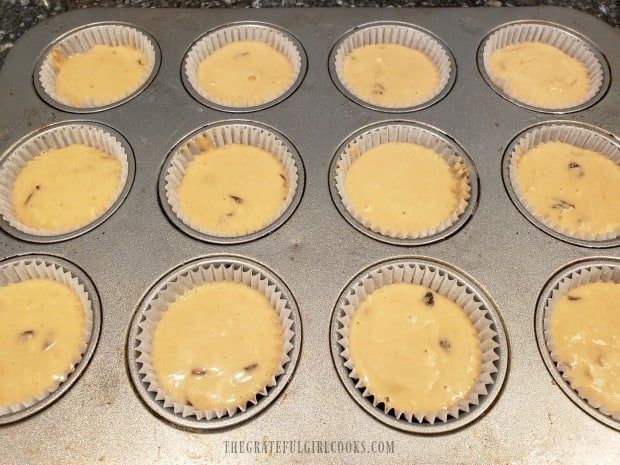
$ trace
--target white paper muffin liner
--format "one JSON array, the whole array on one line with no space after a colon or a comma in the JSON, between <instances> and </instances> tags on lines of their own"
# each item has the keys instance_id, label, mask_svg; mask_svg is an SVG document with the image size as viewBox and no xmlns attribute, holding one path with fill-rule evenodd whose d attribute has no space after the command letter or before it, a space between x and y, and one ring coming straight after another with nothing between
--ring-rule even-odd
<instances>
[{"instance_id":1,"label":"white paper muffin liner","mask_svg":"<svg viewBox=\"0 0 620 465\"><path fill-rule=\"evenodd\" d=\"M42 390L39 394L24 401L8 406L0 406L0 416L16 413L28 408L45 399L59 388L73 371L82 358L88 346L93 329L93 308L91 299L83 285L79 281L77 277L51 260L42 261L42 260L25 259L11 262L0 266L0 287L33 279L47 279L66 284L78 297L84 311L85 320L83 340L78 353L71 360L71 368L62 373L63 381L57 380L49 387Z\"/></svg>"},{"instance_id":2,"label":"white paper muffin liner","mask_svg":"<svg viewBox=\"0 0 620 465\"><path fill-rule=\"evenodd\" d=\"M270 26L259 24L237 24L214 30L195 43L188 52L183 63L183 71L187 80L194 90L205 100L224 107L235 108L248 108L266 104L275 100L287 93L299 78L303 62L302 53L286 33ZM199 66L207 57L217 50L231 43L241 41L257 41L268 45L285 56L289 60L293 71L290 79L283 88L274 90L273 94L265 98L258 98L254 100L242 103L224 100L210 94L199 85Z\"/></svg>"},{"instance_id":3,"label":"white paper muffin liner","mask_svg":"<svg viewBox=\"0 0 620 465\"><path fill-rule=\"evenodd\" d=\"M608 407L600 403L593 398L587 395L582 388L573 386L573 380L567 373L569 368L561 358L555 351L555 347L551 325L551 321L553 313L560 299L572 290L580 286L591 283L600 282L613 283L620 284L620 266L602 265L598 266L594 265L590 265L571 272L562 278L547 296L544 306L544 336L547 349L551 358L562 377L581 398L594 408L615 420L620 421L620 411L613 411Z\"/></svg>"},{"instance_id":4,"label":"white paper muffin liner","mask_svg":"<svg viewBox=\"0 0 620 465\"><path fill-rule=\"evenodd\" d=\"M583 126L566 124L551 124L537 126L521 135L511 152L508 167L509 171L510 185L518 200L533 217L549 228L565 236L577 239L596 242L614 239L620 235L618 230L603 234L587 234L564 227L541 215L536 214L526 197L518 182L517 173L517 165L520 157L530 150L542 144L549 142L563 142L579 148L597 152L613 161L616 165L620 166L620 144L614 143L594 130Z\"/></svg>"},{"instance_id":5,"label":"white paper muffin liner","mask_svg":"<svg viewBox=\"0 0 620 465\"><path fill-rule=\"evenodd\" d=\"M437 293L449 298L463 309L476 329L480 343L481 355L481 367L476 383L464 399L457 403L438 411L428 412L420 412L398 411L383 404L383 411L387 414L391 412L398 419L413 423L429 422L432 426L436 422L447 422L450 417L457 419L462 412L469 412L471 407L480 404L488 393L490 385L494 383L493 376L498 370L496 363L500 358L496 350L500 345L496 342L497 332L492 328L493 322L489 316L489 311L477 296L475 291L467 285L439 268L411 262L406 262L379 268L347 287L345 304L335 310L339 312L338 344L343 350L339 353L344 360L344 365L349 371L349 377L355 381L355 388L366 398L372 397L373 406L376 407L383 402L376 398L357 373L349 352L349 329L353 316L362 302L371 294L384 286L399 283L416 284L424 286Z\"/></svg>"},{"instance_id":6,"label":"white paper muffin liner","mask_svg":"<svg viewBox=\"0 0 620 465\"><path fill-rule=\"evenodd\" d=\"M155 45L149 37L139 30L130 26L109 24L102 24L81 29L69 35L60 41L47 55L42 62L36 76L44 92L53 100L67 107L93 109L115 103L125 99L140 89L152 76L156 62L156 50ZM147 62L146 72L141 81L137 83L116 99L105 101L86 99L81 104L76 106L61 96L57 94L55 82L58 70L54 64L54 56L64 56L68 57L86 52L96 45L121 46L121 45L130 46L140 50L145 54Z\"/></svg>"},{"instance_id":7,"label":"white paper muffin liner","mask_svg":"<svg viewBox=\"0 0 620 465\"><path fill-rule=\"evenodd\" d=\"M141 366L138 372L144 387L150 392L155 393L155 400L165 408L172 409L176 415L184 418L192 416L199 420L209 420L218 419L226 416L231 417L240 412L245 412L250 406L255 405L260 401L259 396L267 396L269 389L278 384L278 377L285 372L284 366L291 360L290 355L293 348L293 340L294 336L292 312L288 302L276 285L271 282L268 276L246 267L229 264L199 264L190 270L175 276L162 286L155 296L149 301L138 325L140 330L137 336L136 360ZM279 365L267 385L249 401L231 408L208 410L199 410L187 404L179 402L166 393L159 383L157 374L153 365L151 350L153 334L163 314L167 311L170 304L187 291L204 284L223 281L240 283L258 291L267 298L278 315L282 328L283 347Z\"/></svg>"},{"instance_id":8,"label":"white paper muffin liner","mask_svg":"<svg viewBox=\"0 0 620 465\"><path fill-rule=\"evenodd\" d=\"M364 132L351 141L338 155L335 173L336 188L344 206L357 222L370 230L388 237L400 239L417 239L432 236L446 230L457 222L466 209L470 200L471 187L470 174L462 158L448 142L432 132L421 127L401 124L390 124ZM347 173L354 162L366 152L373 148L389 142L404 142L413 143L435 151L448 165L453 175L458 177L461 185L459 198L455 209L449 217L439 224L426 230L408 231L395 231L373 223L354 209L348 198L345 187Z\"/></svg>"},{"instance_id":9,"label":"white paper muffin liner","mask_svg":"<svg viewBox=\"0 0 620 465\"><path fill-rule=\"evenodd\" d=\"M98 127L85 124L74 123L76 124L64 124L36 133L23 142L12 151L0 165L0 215L12 227L22 232L35 236L56 236L79 230L97 220L116 202L124 188L127 181L129 166L129 156L121 142L110 133ZM69 146L73 144L83 144L100 150L120 161L121 165L121 176L118 188L107 206L94 217L84 223L74 227L55 230L49 230L34 228L21 223L16 217L11 200L11 195L14 183L17 177L26 164L43 152Z\"/></svg>"},{"instance_id":10,"label":"white paper muffin liner","mask_svg":"<svg viewBox=\"0 0 620 465\"><path fill-rule=\"evenodd\" d=\"M289 148L277 135L261 127L244 124L229 124L231 125L214 126L194 135L179 148L175 152L171 159L165 174L165 192L166 198L172 210L179 220L191 228L205 235L216 237L237 237L247 235L266 228L279 218L287 209L291 205L298 186L298 167ZM288 186L288 192L284 202L276 214L257 230L242 230L230 235L225 235L219 232L213 231L196 224L183 212L178 199L178 190L186 171L187 167L196 156L205 151L205 142L201 139L207 139L209 148L215 149L230 144L238 144L254 146L272 154L279 160L283 167Z\"/></svg>"},{"instance_id":11,"label":"white paper muffin liner","mask_svg":"<svg viewBox=\"0 0 620 465\"><path fill-rule=\"evenodd\" d=\"M361 101L381 108L408 108L423 104L432 100L440 94L448 84L453 73L455 73L450 56L445 47L432 37L419 29L403 24L380 24L364 27L346 36L341 42L333 55L335 69L337 77L347 91ZM344 77L343 70L345 58L355 49L364 46L376 44L395 44L418 50L426 55L435 65L439 73L439 81L435 90L431 93L416 100L404 101L397 105L392 106L378 105L365 99L356 93L351 85Z\"/></svg>"},{"instance_id":12,"label":"white paper muffin liner","mask_svg":"<svg viewBox=\"0 0 620 465\"><path fill-rule=\"evenodd\" d=\"M504 26L494 32L485 40L482 51L482 58L485 71L491 80L502 94L528 105L546 110L563 110L578 106L590 101L597 95L603 84L604 78L604 72L602 64L590 47L576 36L560 28L548 23L543 24L537 23L523 22ZM589 80L589 89L582 99L569 103L550 106L543 106L537 102L523 101L511 93L509 83L493 73L489 65L491 56L494 51L512 45L524 42L541 42L554 46L573 58L579 60L585 67Z\"/></svg>"}]
</instances>

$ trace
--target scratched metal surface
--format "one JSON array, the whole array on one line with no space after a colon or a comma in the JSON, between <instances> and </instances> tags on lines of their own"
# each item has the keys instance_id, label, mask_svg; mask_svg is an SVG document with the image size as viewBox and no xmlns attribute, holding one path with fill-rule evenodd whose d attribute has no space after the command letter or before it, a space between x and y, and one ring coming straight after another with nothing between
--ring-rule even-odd
<instances>
[{"instance_id":1,"label":"scratched metal surface","mask_svg":"<svg viewBox=\"0 0 620 465\"><path fill-rule=\"evenodd\" d=\"M554 384L538 352L533 325L537 296L550 276L569 261L584 257L619 257L619 248L593 249L567 244L545 234L526 220L511 203L501 180L501 155L513 136L531 124L556 118L586 122L620 133L620 34L598 20L570 9L537 7L490 9L371 9L169 10L96 9L70 12L36 26L15 45L0 72L0 154L29 132L55 121L86 120L109 124L127 138L136 156L136 177L127 199L106 222L82 236L56 244L31 244L0 233L2 257L23 253L51 253L73 261L87 272L100 292L103 316L101 337L91 363L75 385L55 404L22 422L0 427L0 464L118 463L368 463L501 464L616 464L620 455L620 434L585 414ZM420 255L449 262L475 278L496 302L504 320L510 345L509 371L502 393L487 414L472 424L451 434L427 436L403 433L379 423L357 406L338 379L329 351L329 325L332 309L344 285L359 271L375 261L406 255ZM182 263L206 254L234 254L263 263L283 279L299 303L304 340L298 367L285 391L269 408L248 422L219 432L191 433L172 427L149 412L133 390L126 371L125 340L131 316L140 299L160 276ZM256 19L281 26L299 38L308 55L308 72L298 91L285 101L269 109L247 114L243 118L271 125L288 137L300 152L306 171L306 187L301 203L290 219L274 233L253 242L232 246L206 244L182 234L166 218L158 202L157 183L160 167L169 150L184 136L204 124L236 117L201 106L181 86L180 65L188 46L205 31L227 22ZM338 145L362 125L400 118L420 121L439 127L463 145L476 164L480 178L480 202L470 221L454 236L429 246L405 247L380 243L356 231L340 215L331 200L328 185L329 163ZM612 77L611 89L598 104L582 112L556 117L526 110L503 99L486 85L476 67L476 48L488 31L505 21L538 18L560 23L589 37L609 60ZM327 60L332 45L350 28L374 20L410 21L437 34L453 52L459 70L454 88L440 103L415 113L392 115L359 107L339 93L329 78ZM154 36L163 52L160 72L140 96L117 108L88 115L65 114L48 106L35 93L32 82L33 64L47 44L73 27L104 20L120 20L142 27ZM315 454L225 454L224 440L337 440L394 441L395 455Z\"/></svg>"}]
</instances>

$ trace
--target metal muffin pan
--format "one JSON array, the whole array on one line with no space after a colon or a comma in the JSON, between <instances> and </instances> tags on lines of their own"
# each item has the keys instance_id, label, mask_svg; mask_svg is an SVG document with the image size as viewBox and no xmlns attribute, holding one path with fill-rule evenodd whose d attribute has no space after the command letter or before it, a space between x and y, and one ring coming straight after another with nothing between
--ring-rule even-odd
<instances>
[{"instance_id":1,"label":"metal muffin pan","mask_svg":"<svg viewBox=\"0 0 620 465\"><path fill-rule=\"evenodd\" d=\"M66 462L143 463L242 463L269 462L359 463L361 455L347 452L290 454L274 453L233 453L231 441L344 441L393 445L393 453L364 454L371 463L510 463L615 464L620 453L618 432L581 411L556 385L542 361L535 338L534 317L537 299L549 277L573 260L604 255L618 259L620 250L616 245L603 250L565 243L533 226L511 202L502 180L501 157L512 139L528 127L549 119L549 115L519 107L499 96L481 79L475 52L492 29L509 22L532 18L564 25L591 40L608 60L611 78L608 92L593 106L563 117L618 133L620 99L620 35L595 18L569 9L539 7L529 8L429 9L303 9L215 10L91 9L62 14L35 27L14 45L0 73L0 155L31 132L58 121L82 119L108 125L127 138L137 160L135 178L129 194L117 211L96 228L71 240L50 244L31 244L0 232L3 257L27 253L48 253L68 259L84 269L98 288L102 306L102 331L95 355L77 383L55 404L24 421L2 427L0 463ZM455 431L431 436L405 432L382 424L357 405L340 382L330 352L329 333L332 311L347 282L373 263L414 255L439 260L474 277L483 291L493 299L503 319L509 344L509 369L502 389L491 407L475 421ZM149 289L167 272L198 257L230 254L264 264L285 282L298 305L303 324L303 344L296 370L283 392L264 412L236 426L201 434L175 428L151 413L134 390L126 366L126 342L132 314ZM205 243L183 233L166 218L158 198L158 177L167 154L188 134L211 123L235 119L235 114L215 110L198 103L183 87L180 68L189 46L209 30L238 21L256 21L280 26L298 39L307 53L308 71L297 90L275 106L246 114L245 119L269 126L288 138L298 151L305 169L305 188L298 207L283 225L264 237L246 243L231 245ZM436 243L416 246L395 245L375 240L351 227L334 205L329 190L330 163L339 146L361 127L393 119L417 121L441 129L464 148L474 162L480 182L477 208L460 231ZM452 53L459 73L453 87L441 101L415 112L387 114L356 104L339 91L328 74L329 54L336 42L353 27L377 21L398 21L414 24L437 35ZM33 64L50 43L73 29L104 21L122 21L148 31L160 46L162 59L158 74L145 90L125 104L87 116L61 112L41 100L32 85Z\"/></svg>"}]
</instances>

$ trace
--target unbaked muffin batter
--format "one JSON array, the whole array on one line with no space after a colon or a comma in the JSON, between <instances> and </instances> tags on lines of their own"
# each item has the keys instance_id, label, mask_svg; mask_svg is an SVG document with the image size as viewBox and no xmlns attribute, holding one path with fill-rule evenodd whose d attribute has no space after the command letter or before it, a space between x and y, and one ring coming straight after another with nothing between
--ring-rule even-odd
<instances>
[{"instance_id":1,"label":"unbaked muffin batter","mask_svg":"<svg viewBox=\"0 0 620 465\"><path fill-rule=\"evenodd\" d=\"M293 67L289 60L286 56L269 45L258 41L240 41L230 43L214 51L199 64L198 77L200 87L210 98L225 104L236 106L246 106L263 103L282 95L287 89L293 77Z\"/></svg>"},{"instance_id":2,"label":"unbaked muffin batter","mask_svg":"<svg viewBox=\"0 0 620 465\"><path fill-rule=\"evenodd\" d=\"M390 142L375 147L365 152L351 164L345 179L345 191L349 202L355 212L374 226L379 226L383 230L410 232L421 231L437 226L448 219L456 210L458 199L462 194L463 179L434 151L416 144L403 142ZM357 150L354 145L350 150Z\"/></svg>"},{"instance_id":3,"label":"unbaked muffin batter","mask_svg":"<svg viewBox=\"0 0 620 465\"><path fill-rule=\"evenodd\" d=\"M387 407L398 411L418 413L435 412L456 404L467 396L478 378L481 366L481 349L476 330L466 314L456 303L428 288L419 285L399 283L382 287L371 294L357 309L350 324L349 347L352 362L358 375L378 402L384 402Z\"/></svg>"},{"instance_id":4,"label":"unbaked muffin batter","mask_svg":"<svg viewBox=\"0 0 620 465\"><path fill-rule=\"evenodd\" d=\"M122 99L136 89L146 80L148 72L147 58L144 52L132 46L121 45L117 46L101 45L96 45L86 52L67 57L59 53L54 53L52 57L54 67L57 71L55 86L57 95L66 100L72 105L78 107L84 106L86 101L91 100L99 104L106 104Z\"/></svg>"},{"instance_id":5,"label":"unbaked muffin batter","mask_svg":"<svg viewBox=\"0 0 620 465\"><path fill-rule=\"evenodd\" d=\"M81 144L73 144L66 147L43 152L28 162L17 176L14 183L11 198L13 210L17 219L26 226L51 232L78 228L98 218L115 200L120 190L121 178L121 162L116 158L100 150Z\"/></svg>"},{"instance_id":6,"label":"unbaked muffin batter","mask_svg":"<svg viewBox=\"0 0 620 465\"><path fill-rule=\"evenodd\" d=\"M580 286L570 291L559 300L551 315L551 332L556 354L569 369L565 374L573 388L583 390L584 397L590 397L597 403L607 406L612 411L620 413L620 283L595 282Z\"/></svg>"},{"instance_id":7,"label":"unbaked muffin batter","mask_svg":"<svg viewBox=\"0 0 620 465\"><path fill-rule=\"evenodd\" d=\"M0 287L0 405L9 406L29 399L40 394L46 389L51 389L63 381L81 355L85 334L85 319L84 310L78 296L67 286L57 281L46 279L33 279Z\"/></svg>"},{"instance_id":8,"label":"unbaked muffin batter","mask_svg":"<svg viewBox=\"0 0 620 465\"><path fill-rule=\"evenodd\" d=\"M221 409L244 405L266 386L279 366L283 343L282 329L277 313L265 296L258 291L240 283L232 282L206 283L186 292L175 300L164 313L154 332L152 344L153 365L162 388L177 401L201 410Z\"/></svg>"},{"instance_id":9,"label":"unbaked muffin batter","mask_svg":"<svg viewBox=\"0 0 620 465\"><path fill-rule=\"evenodd\" d=\"M489 75L495 84L510 96L525 103L545 108L563 108L579 104L583 99L588 91L590 83L587 71L582 62L568 55L558 48L546 43L536 42L525 42L507 46L492 52L489 58Z\"/></svg>"},{"instance_id":10,"label":"unbaked muffin batter","mask_svg":"<svg viewBox=\"0 0 620 465\"><path fill-rule=\"evenodd\" d=\"M520 156L517 161L516 179L534 215L548 220L553 224L569 230L573 233L588 234L606 234L620 231L620 167L610 159L594 151L586 150L561 142L548 142L539 145Z\"/></svg>"},{"instance_id":11,"label":"unbaked muffin batter","mask_svg":"<svg viewBox=\"0 0 620 465\"><path fill-rule=\"evenodd\" d=\"M436 92L439 85L439 71L431 59L424 53L416 49L397 44L374 44L360 47L355 49L345 57L342 70L343 78L345 84L353 94L363 100L376 105L388 107L406 107L427 100Z\"/></svg>"},{"instance_id":12,"label":"unbaked muffin batter","mask_svg":"<svg viewBox=\"0 0 620 465\"><path fill-rule=\"evenodd\" d=\"M288 193L288 184L283 165L273 154L253 146L238 144L228 144L199 154L189 164L178 188L178 198L182 212L195 224L216 235L231 236L247 234L263 228L274 220L282 208Z\"/></svg>"}]
</instances>

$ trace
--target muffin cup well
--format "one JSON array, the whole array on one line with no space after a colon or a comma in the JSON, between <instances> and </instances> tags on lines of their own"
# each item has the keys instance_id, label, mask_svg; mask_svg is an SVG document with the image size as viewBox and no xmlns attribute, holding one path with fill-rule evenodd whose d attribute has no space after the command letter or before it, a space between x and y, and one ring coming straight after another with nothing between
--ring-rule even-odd
<instances>
[{"instance_id":1,"label":"muffin cup well","mask_svg":"<svg viewBox=\"0 0 620 465\"><path fill-rule=\"evenodd\" d=\"M604 57L593 44L573 31L558 24L540 21L519 21L498 27L485 38L478 49L478 67L484 79L491 88L500 95L515 104L539 112L560 114L573 112L582 110L594 104L605 94L610 83L610 76L609 69ZM502 81L499 77L494 76L489 66L490 57L493 52L504 47L525 42L540 42L554 46L571 57L580 61L584 66L587 72L589 80L589 87L587 93L582 99L570 104L546 107L523 101L510 94L507 83Z\"/></svg>"},{"instance_id":2,"label":"muffin cup well","mask_svg":"<svg viewBox=\"0 0 620 465\"><path fill-rule=\"evenodd\" d=\"M378 240L398 245L420 245L435 242L449 236L459 230L473 213L478 195L478 177L473 162L462 147L435 128L420 123L401 121L377 123L361 129L348 138L338 149L332 161L330 172L330 188L334 202L347 221L363 233ZM414 143L433 150L447 163L454 175L458 178L461 185L460 193L455 210L448 218L439 224L426 230L410 231L395 231L373 224L353 208L348 199L345 188L346 175L353 162L369 150L389 142L403 142Z\"/></svg>"},{"instance_id":3,"label":"muffin cup well","mask_svg":"<svg viewBox=\"0 0 620 465\"><path fill-rule=\"evenodd\" d=\"M594 257L571 263L554 274L546 284L539 296L536 309L535 320L536 337L541 355L550 374L562 390L578 407L597 420L615 429L620 431L620 412L611 410L586 394L582 389L573 387L571 377L566 374L568 368L556 353L551 328L551 317L559 300L571 290L585 284L597 282L607 282L620 283L620 259L614 258L598 258Z\"/></svg>"},{"instance_id":4,"label":"muffin cup well","mask_svg":"<svg viewBox=\"0 0 620 465\"><path fill-rule=\"evenodd\" d=\"M134 26L121 23L100 23L88 25L68 33L60 38L47 49L35 68L34 79L35 87L41 98L51 105L61 110L76 113L85 113L101 111L120 105L133 98L146 88L153 79L158 70L161 60L161 54L158 46L153 37L144 31ZM147 61L147 71L142 80L126 91L125 95L111 101L98 101L91 99L85 100L82 105L76 106L57 94L55 83L58 70L54 63L54 58L59 55L68 57L86 52L96 45L118 46L122 45L134 47L145 54Z\"/></svg>"},{"instance_id":5,"label":"muffin cup well","mask_svg":"<svg viewBox=\"0 0 620 465\"><path fill-rule=\"evenodd\" d=\"M229 256L199 258L170 272L154 285L140 304L133 317L129 332L127 344L130 374L140 396L155 413L180 427L195 430L208 430L226 427L245 421L265 409L282 391L292 375L300 352L301 336L301 322L298 309L292 295L283 282L266 268L248 260ZM223 281L241 283L263 294L270 302L278 316L282 327L283 347L279 365L271 379L261 392L257 393L253 400L231 408L212 410L198 410L191 406L177 401L167 394L160 385L152 363L151 348L153 334L162 315L173 301L187 291L202 284Z\"/></svg>"},{"instance_id":6,"label":"muffin cup well","mask_svg":"<svg viewBox=\"0 0 620 465\"><path fill-rule=\"evenodd\" d=\"M329 68L332 79L338 88L343 94L356 103L375 110L387 112L407 112L419 110L430 106L441 100L451 90L456 78L456 64L454 58L446 45L429 31L410 24L398 22L378 22L368 24L355 28L344 35L334 46L329 56ZM437 87L431 94L417 100L405 101L400 104L391 107L374 104L357 95L343 76L343 67L346 56L359 47L377 44L397 44L417 50L423 53L433 62L439 73L439 82Z\"/></svg>"},{"instance_id":7,"label":"muffin cup well","mask_svg":"<svg viewBox=\"0 0 620 465\"><path fill-rule=\"evenodd\" d=\"M512 201L525 217L536 226L547 233L561 240L581 246L592 247L611 247L620 245L620 231L611 232L604 234L586 234L571 230L553 222L549 219L535 213L526 198L518 183L516 173L519 157L541 144L548 142L563 142L582 149L595 151L608 158L620 166L620 142L616 137L601 129L581 123L562 121L550 121L537 124L518 134L509 145L504 154L502 171L505 185Z\"/></svg>"},{"instance_id":8,"label":"muffin cup well","mask_svg":"<svg viewBox=\"0 0 620 465\"><path fill-rule=\"evenodd\" d=\"M63 381L57 381L51 386L43 390L37 395L24 401L8 406L0 406L0 425L10 423L21 420L36 413L50 405L69 390L83 372L94 352L99 336L101 321L101 311L99 299L95 286L86 274L71 262L53 256L32 254L10 258L0 262L0 287L32 279L48 279L65 284L78 296L84 311L85 320L83 341L78 354L71 361L72 365L71 369L63 373Z\"/></svg>"},{"instance_id":9,"label":"muffin cup well","mask_svg":"<svg viewBox=\"0 0 620 465\"><path fill-rule=\"evenodd\" d=\"M330 333L332 356L341 380L356 402L365 410L381 422L405 431L428 434L450 431L461 427L473 421L488 409L500 391L506 374L508 359L508 347L502 321L492 300L467 276L445 263L429 259L413 257L394 259L379 263L361 272L351 280L340 296L332 316ZM349 353L349 326L358 307L368 296L381 287L397 283L405 283L422 285L450 299L462 308L476 329L481 349L481 370L476 383L465 399L458 403L436 412L401 412L387 407L377 399L358 377Z\"/></svg>"},{"instance_id":10,"label":"muffin cup well","mask_svg":"<svg viewBox=\"0 0 620 465\"><path fill-rule=\"evenodd\" d=\"M28 136L17 144L5 155L0 163L0 227L10 234L21 239L33 242L56 242L66 240L87 232L105 221L120 205L128 193L132 183L135 170L135 163L131 148L128 143L119 133L104 125L90 122L65 122L45 128ZM45 151L66 147L73 144L82 144L102 151L120 161L121 165L121 177L117 191L106 208L96 217L85 223L75 227L56 230L46 230L30 227L22 223L16 218L11 200L11 194L15 180L27 163Z\"/></svg>"},{"instance_id":11,"label":"muffin cup well","mask_svg":"<svg viewBox=\"0 0 620 465\"><path fill-rule=\"evenodd\" d=\"M232 112L248 112L260 110L273 106L289 97L301 83L307 68L307 60L304 49L299 41L287 31L274 25L255 22L239 22L217 28L209 32L195 42L185 56L182 66L182 79L187 90L200 103L218 110ZM198 75L200 63L212 53L228 44L240 41L257 41L266 44L286 56L292 66L293 72L289 81L284 88L274 92L271 96L240 104L224 100L211 96L200 85Z\"/></svg>"},{"instance_id":12,"label":"muffin cup well","mask_svg":"<svg viewBox=\"0 0 620 465\"><path fill-rule=\"evenodd\" d=\"M159 182L159 193L161 202L165 212L171 221L184 232L200 240L217 243L236 243L247 242L267 234L282 225L290 216L300 201L305 179L302 161L294 146L281 134L266 126L244 121L227 121L213 124L195 131L180 142L171 152L164 163ZM214 149L233 143L257 147L274 155L283 166L289 190L286 198L276 215L272 218L261 229L250 231L238 231L235 235L227 236L206 229L194 223L181 209L177 192L189 163L207 148Z\"/></svg>"}]
</instances>

